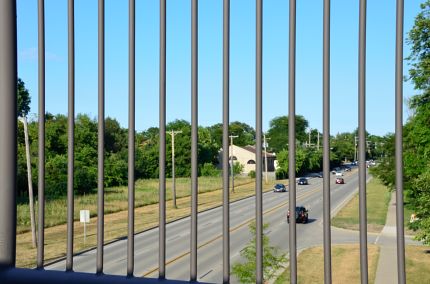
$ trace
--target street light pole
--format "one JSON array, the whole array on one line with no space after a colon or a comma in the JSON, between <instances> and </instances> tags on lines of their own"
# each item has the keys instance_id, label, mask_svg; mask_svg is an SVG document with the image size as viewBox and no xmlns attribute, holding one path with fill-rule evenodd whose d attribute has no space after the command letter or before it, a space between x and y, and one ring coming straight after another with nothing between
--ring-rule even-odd
<instances>
[{"instance_id":1,"label":"street light pole","mask_svg":"<svg viewBox=\"0 0 430 284\"><path fill-rule=\"evenodd\" d=\"M234 165L233 156L234 158L233 151L233 139L239 137L236 135L232 135L228 136L230 137L231 157L230 155L231 165L231 169L232 185L232 193L234 193Z\"/></svg>"},{"instance_id":2,"label":"street light pole","mask_svg":"<svg viewBox=\"0 0 430 284\"><path fill-rule=\"evenodd\" d=\"M263 141L264 146L265 160L265 182L267 185L268 181L268 174L267 157L267 145L266 136L267 135L263 134L264 142ZM270 140L270 138L267 138L267 140Z\"/></svg>"},{"instance_id":3,"label":"street light pole","mask_svg":"<svg viewBox=\"0 0 430 284\"><path fill-rule=\"evenodd\" d=\"M176 210L177 207L176 200L176 192L175 173L175 141L174 139L176 134L182 133L182 131L176 131L170 130L172 131L166 132L171 135L172 139L171 138L172 160L172 196L173 206Z\"/></svg>"}]
</instances>

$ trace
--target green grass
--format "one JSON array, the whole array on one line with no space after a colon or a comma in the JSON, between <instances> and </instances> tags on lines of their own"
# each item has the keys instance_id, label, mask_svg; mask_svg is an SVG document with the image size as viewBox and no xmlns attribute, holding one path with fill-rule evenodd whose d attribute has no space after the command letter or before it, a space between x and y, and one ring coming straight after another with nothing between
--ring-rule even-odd
<instances>
[{"instance_id":1,"label":"green grass","mask_svg":"<svg viewBox=\"0 0 430 284\"><path fill-rule=\"evenodd\" d=\"M368 232L380 232L383 228L385 224L388 205L391 194L388 189L374 177L367 185L367 212ZM344 206L332 220L332 225L337 227L354 230L359 230L359 199L358 194L345 206Z\"/></svg>"},{"instance_id":2,"label":"green grass","mask_svg":"<svg viewBox=\"0 0 430 284\"><path fill-rule=\"evenodd\" d=\"M332 283L360 283L359 244L347 244L343 245L332 245ZM322 247L315 247L304 250L299 254L297 264L297 271L298 283L324 283L324 256ZM369 283L374 283L376 275L377 262L379 257L379 248L375 245L368 245L368 252ZM289 267L276 279L275 284L282 284L290 282Z\"/></svg>"},{"instance_id":3,"label":"green grass","mask_svg":"<svg viewBox=\"0 0 430 284\"><path fill-rule=\"evenodd\" d=\"M429 247L421 246L414 246L410 245L406 247L406 279L408 284L413 284L430 283L430 252Z\"/></svg>"},{"instance_id":4,"label":"green grass","mask_svg":"<svg viewBox=\"0 0 430 284\"><path fill-rule=\"evenodd\" d=\"M158 179L149 179L145 180L137 180L135 184L135 207L141 207L147 205L158 203L159 193L159 186ZM67 202L66 197L53 199L46 195L45 214L45 226L50 227L66 223L67 213ZM105 214L118 212L127 209L128 205L128 190L127 186L120 186L122 187L105 188ZM74 219L79 221L79 210L84 209L89 209L92 217L97 216L97 192L81 196L75 196L74 200L75 210ZM22 233L30 230L30 219L29 206L25 201L21 201L17 206L17 233ZM213 191L222 188L222 177L199 177L198 181L199 185L199 193ZM176 192L177 198L189 196L191 187L191 178L176 178ZM235 187L245 184L255 181L248 177L241 177L239 176L235 178ZM172 187L171 179L166 179L166 200L172 200ZM37 201L35 205L36 221L37 219Z\"/></svg>"}]
</instances>

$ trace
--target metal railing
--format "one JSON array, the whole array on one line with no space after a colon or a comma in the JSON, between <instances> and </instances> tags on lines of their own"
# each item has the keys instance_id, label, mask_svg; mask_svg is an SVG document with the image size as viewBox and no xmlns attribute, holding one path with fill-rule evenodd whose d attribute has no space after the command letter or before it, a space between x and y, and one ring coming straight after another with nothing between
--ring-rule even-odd
<instances>
[{"instance_id":1,"label":"metal railing","mask_svg":"<svg viewBox=\"0 0 430 284\"><path fill-rule=\"evenodd\" d=\"M184 283L180 281L165 280L166 252L166 176L165 172L166 112L166 0L160 0L160 18L159 135L160 139L159 162L159 279L134 278L134 196L135 86L135 0L129 0L129 65L128 204L127 277L103 275L104 215L104 94L104 31L104 0L98 0L98 180L98 208L96 274L68 273L44 270L44 245L37 246L37 270L15 268L16 240L16 195L15 191L17 171L17 122L16 118L17 46L16 0L1 0L0 5L0 278L3 283L52 283L61 281L67 283L106 283L138 282L149 283ZM324 283L331 283L330 186L329 182L330 88L330 0L324 0L323 19L323 170ZM366 0L360 0L359 10L359 75L358 79L359 123L359 185L360 255L361 283L368 283L367 250L365 139L365 112ZM402 91L403 25L403 0L397 0L396 39L396 92L396 141L396 168L398 281L405 284L405 254L403 220L402 111L403 95ZM192 183L190 257L190 282L197 281L197 200L198 194L197 171L198 121L198 24L198 0L191 0L192 5L191 22L192 55L191 60L192 71L191 90L192 140L191 177ZM256 0L256 182L256 283L263 283L262 212L262 54L263 0ZM73 194L74 156L74 45L74 0L68 0L68 128L67 241L66 272L73 272L73 220L74 198ZM44 0L38 0L39 120L39 146L38 182L39 218L38 239L40 244L44 243L45 130L45 53ZM296 0L290 0L289 13L289 159L289 178L295 180L295 92ZM230 0L223 0L223 149L228 149L229 99ZM228 151L223 151L223 283L230 283L230 240ZM292 217L289 227L290 273L291 283L297 283L296 221ZM294 212L296 204L296 183L290 183L289 208Z\"/></svg>"}]
</instances>

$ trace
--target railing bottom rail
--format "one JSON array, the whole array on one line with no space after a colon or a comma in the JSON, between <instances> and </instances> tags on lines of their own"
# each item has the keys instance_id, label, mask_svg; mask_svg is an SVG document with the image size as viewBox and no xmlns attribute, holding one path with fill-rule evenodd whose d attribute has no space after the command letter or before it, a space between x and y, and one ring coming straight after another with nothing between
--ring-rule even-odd
<instances>
[{"instance_id":1,"label":"railing bottom rail","mask_svg":"<svg viewBox=\"0 0 430 284\"><path fill-rule=\"evenodd\" d=\"M105 284L114 283L133 283L156 284L164 283L167 284L178 284L191 283L187 281L147 278L131 277L100 274L95 274L76 272L53 271L32 269L16 268L6 268L4 269L0 269L0 275L1 283L6 284L11 284L30 283L35 284L39 283L44 284L54 283L71 284L79 283L82 284L94 284L101 283ZM200 283L205 284L202 282L192 282L195 283Z\"/></svg>"}]
</instances>

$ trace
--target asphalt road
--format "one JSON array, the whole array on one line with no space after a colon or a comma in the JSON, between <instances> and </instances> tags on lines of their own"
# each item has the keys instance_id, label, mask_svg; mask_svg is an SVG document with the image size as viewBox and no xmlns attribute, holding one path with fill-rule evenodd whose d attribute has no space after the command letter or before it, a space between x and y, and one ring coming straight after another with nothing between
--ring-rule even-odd
<instances>
[{"instance_id":1,"label":"asphalt road","mask_svg":"<svg viewBox=\"0 0 430 284\"><path fill-rule=\"evenodd\" d=\"M222 283L222 208L220 207L198 214L198 280L203 282ZM297 185L297 205L303 205L309 208L309 224L297 224L297 249L301 249L322 244L323 240L322 213L322 178L312 178L309 185ZM167 225L166 232L166 278L170 279L189 280L190 219L186 218ZM288 193L279 193L267 192L263 198L263 207L264 211L263 222L270 224L266 234L270 237L271 245L279 247L281 251L288 252L288 224L286 220L286 214L288 207ZM231 265L241 259L239 254L251 237L248 226L249 222L255 218L255 198L251 197L231 204L230 211L230 222L231 234L230 238L231 250ZM158 228L135 235L135 276L158 277ZM104 274L126 275L126 238L105 246L104 255ZM339 186L334 183L335 178L331 176L331 204L332 212L338 209L356 192L358 185L358 179L357 172L345 174L345 184ZM74 271L95 273L96 261L96 250L91 250L74 257ZM332 228L332 243L358 243L358 232L353 232ZM46 269L65 270L65 261L61 261L46 267ZM368 234L368 242L374 242L377 236ZM237 282L232 278L232 283Z\"/></svg>"}]
</instances>

